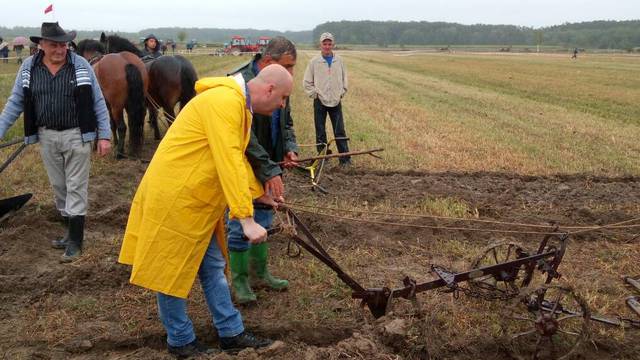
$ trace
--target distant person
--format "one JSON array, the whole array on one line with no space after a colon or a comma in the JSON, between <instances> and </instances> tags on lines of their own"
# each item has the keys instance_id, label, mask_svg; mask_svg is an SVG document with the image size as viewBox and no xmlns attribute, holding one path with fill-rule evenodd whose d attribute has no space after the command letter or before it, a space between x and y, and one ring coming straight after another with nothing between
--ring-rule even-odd
<instances>
[{"instance_id":1,"label":"distant person","mask_svg":"<svg viewBox=\"0 0 640 360\"><path fill-rule=\"evenodd\" d=\"M320 153L327 142L325 127L327 112L331 120L335 139L347 138L342 112L341 101L347 91L347 72L342 58L333 52L335 44L334 37L331 33L325 32L320 37L321 53L310 60L304 75L303 84L305 93L314 100L314 116L317 148ZM340 153L350 152L346 139L336 140L337 148ZM339 161L341 166L348 166L352 164L350 157L340 157Z\"/></svg>"},{"instance_id":2,"label":"distant person","mask_svg":"<svg viewBox=\"0 0 640 360\"><path fill-rule=\"evenodd\" d=\"M161 56L162 54L160 51L160 44L157 38L153 34L149 34L144 40L144 48L142 51L142 58L145 62L153 60Z\"/></svg>"},{"instance_id":3,"label":"distant person","mask_svg":"<svg viewBox=\"0 0 640 360\"><path fill-rule=\"evenodd\" d=\"M162 55L166 55L165 54L168 48L166 44L167 43L162 43L160 48L161 50Z\"/></svg>"},{"instance_id":4,"label":"distant person","mask_svg":"<svg viewBox=\"0 0 640 360\"><path fill-rule=\"evenodd\" d=\"M0 58L2 58L2 62L4 63L8 63L9 47L8 48L9 44L5 42L4 42L2 38L0 38Z\"/></svg>"},{"instance_id":5,"label":"distant person","mask_svg":"<svg viewBox=\"0 0 640 360\"><path fill-rule=\"evenodd\" d=\"M572 59L577 59L578 52L579 52L578 48L575 48L573 51Z\"/></svg>"},{"instance_id":6,"label":"distant person","mask_svg":"<svg viewBox=\"0 0 640 360\"><path fill-rule=\"evenodd\" d=\"M189 41L186 45L187 52L190 53L192 52L193 46L193 42Z\"/></svg>"},{"instance_id":7,"label":"distant person","mask_svg":"<svg viewBox=\"0 0 640 360\"><path fill-rule=\"evenodd\" d=\"M53 190L56 208L68 224L67 233L63 238L52 240L52 247L65 250L60 262L70 262L81 257L84 236L85 218L88 207L88 188L92 142L97 141L97 151L100 156L107 155L111 146L111 135L108 111L102 92L92 68L84 58L68 51L67 43L75 38L76 32L65 32L58 23L44 22L41 28L41 36L31 36L31 41L40 45L41 49L36 55L25 59L19 70L12 92L0 116L0 139L23 113L25 144L40 143L40 153Z\"/></svg>"},{"instance_id":8,"label":"distant person","mask_svg":"<svg viewBox=\"0 0 640 360\"><path fill-rule=\"evenodd\" d=\"M29 55L32 56L36 54L39 51L38 44L31 42L29 45Z\"/></svg>"},{"instance_id":9,"label":"distant person","mask_svg":"<svg viewBox=\"0 0 640 360\"><path fill-rule=\"evenodd\" d=\"M20 44L16 44L18 45L14 45L14 50L16 54L17 62L19 64L21 64L23 60L22 57L22 52L24 48L24 45Z\"/></svg>"},{"instance_id":10,"label":"distant person","mask_svg":"<svg viewBox=\"0 0 640 360\"><path fill-rule=\"evenodd\" d=\"M173 40L171 44L172 54L175 55L176 45L176 44Z\"/></svg>"}]
</instances>

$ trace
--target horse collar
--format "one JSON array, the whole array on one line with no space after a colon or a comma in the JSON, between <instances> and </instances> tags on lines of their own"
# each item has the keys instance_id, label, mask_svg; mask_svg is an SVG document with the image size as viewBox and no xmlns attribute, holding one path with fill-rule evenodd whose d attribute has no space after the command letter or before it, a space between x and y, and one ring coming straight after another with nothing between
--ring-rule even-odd
<instances>
[{"instance_id":1,"label":"horse collar","mask_svg":"<svg viewBox=\"0 0 640 360\"><path fill-rule=\"evenodd\" d=\"M89 59L89 64L92 65L93 65L100 61L104 55L100 53L97 53Z\"/></svg>"}]
</instances>

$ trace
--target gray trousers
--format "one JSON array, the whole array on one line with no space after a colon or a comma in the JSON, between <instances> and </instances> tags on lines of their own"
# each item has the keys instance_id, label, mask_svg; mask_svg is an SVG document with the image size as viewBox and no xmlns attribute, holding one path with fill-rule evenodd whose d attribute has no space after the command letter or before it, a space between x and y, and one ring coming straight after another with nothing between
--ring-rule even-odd
<instances>
[{"instance_id":1,"label":"gray trousers","mask_svg":"<svg viewBox=\"0 0 640 360\"><path fill-rule=\"evenodd\" d=\"M62 216L86 216L88 205L88 185L91 151L91 142L83 143L79 127L60 131L52 130L40 127L38 132L41 154L48 176L54 192L56 207Z\"/></svg>"}]
</instances>

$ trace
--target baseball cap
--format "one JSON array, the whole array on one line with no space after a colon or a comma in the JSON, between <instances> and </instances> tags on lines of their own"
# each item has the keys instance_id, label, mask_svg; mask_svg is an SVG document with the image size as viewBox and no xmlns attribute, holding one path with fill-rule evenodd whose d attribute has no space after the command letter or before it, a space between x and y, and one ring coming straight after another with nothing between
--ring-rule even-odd
<instances>
[{"instance_id":1,"label":"baseball cap","mask_svg":"<svg viewBox=\"0 0 640 360\"><path fill-rule=\"evenodd\" d=\"M332 40L330 41L335 42L334 37L331 33L327 32L323 33L322 33L320 37L320 42L323 42L325 40Z\"/></svg>"}]
</instances>

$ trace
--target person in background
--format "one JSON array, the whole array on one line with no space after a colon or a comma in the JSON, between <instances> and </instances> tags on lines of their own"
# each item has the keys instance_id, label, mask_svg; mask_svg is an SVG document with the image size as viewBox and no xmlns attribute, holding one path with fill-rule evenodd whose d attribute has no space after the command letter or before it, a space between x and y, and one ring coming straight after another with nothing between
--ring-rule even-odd
<instances>
[{"instance_id":1,"label":"person in background","mask_svg":"<svg viewBox=\"0 0 640 360\"><path fill-rule=\"evenodd\" d=\"M8 63L9 47L9 45L6 41L5 43L1 37L0 38L0 58L2 58L2 62L4 63Z\"/></svg>"},{"instance_id":2,"label":"person in background","mask_svg":"<svg viewBox=\"0 0 640 360\"><path fill-rule=\"evenodd\" d=\"M14 45L14 50L16 54L18 64L21 64L23 60L22 57L22 52L24 48L24 45L20 44L16 44L18 45Z\"/></svg>"},{"instance_id":3,"label":"person in background","mask_svg":"<svg viewBox=\"0 0 640 360\"><path fill-rule=\"evenodd\" d=\"M161 48L160 44L158 40L153 34L149 34L144 40L144 48L142 51L142 57L143 61L147 61L155 59L163 55L160 50Z\"/></svg>"},{"instance_id":4,"label":"person in background","mask_svg":"<svg viewBox=\"0 0 640 360\"><path fill-rule=\"evenodd\" d=\"M282 169L276 162L285 161L285 167L296 167L298 148L291 115L289 100L288 98L284 109L277 109L270 115L255 115L256 120L252 124L251 138L247 147L246 154L256 176L264 186L266 192L277 198L284 198L284 185L282 179ZM237 220L229 220L227 224L233 287L236 301L241 304L257 301L257 297L252 290L249 278L250 273L254 274L253 285L262 285L274 290L285 290L288 286L288 281L273 276L268 269L268 243L250 244L244 240L241 225ZM254 59L234 71L232 75L241 74L245 81L251 81L266 67L272 64L282 65L292 76L297 56L295 45L283 36L273 37L262 52L255 55ZM263 227L270 228L272 224L274 215L273 209L257 204L254 208L254 220Z\"/></svg>"},{"instance_id":5,"label":"person in background","mask_svg":"<svg viewBox=\"0 0 640 360\"><path fill-rule=\"evenodd\" d=\"M306 94L313 99L316 140L318 151L322 151L327 141L325 125L327 113L330 117L338 150L341 154L349 151L347 139L339 139L347 137L344 124L341 102L347 91L348 85L346 68L342 58L333 51L335 44L334 36L330 33L326 32L320 35L320 45L321 53L310 60L304 74L303 87ZM340 157L340 166L348 166L352 164L350 157Z\"/></svg>"}]
</instances>

